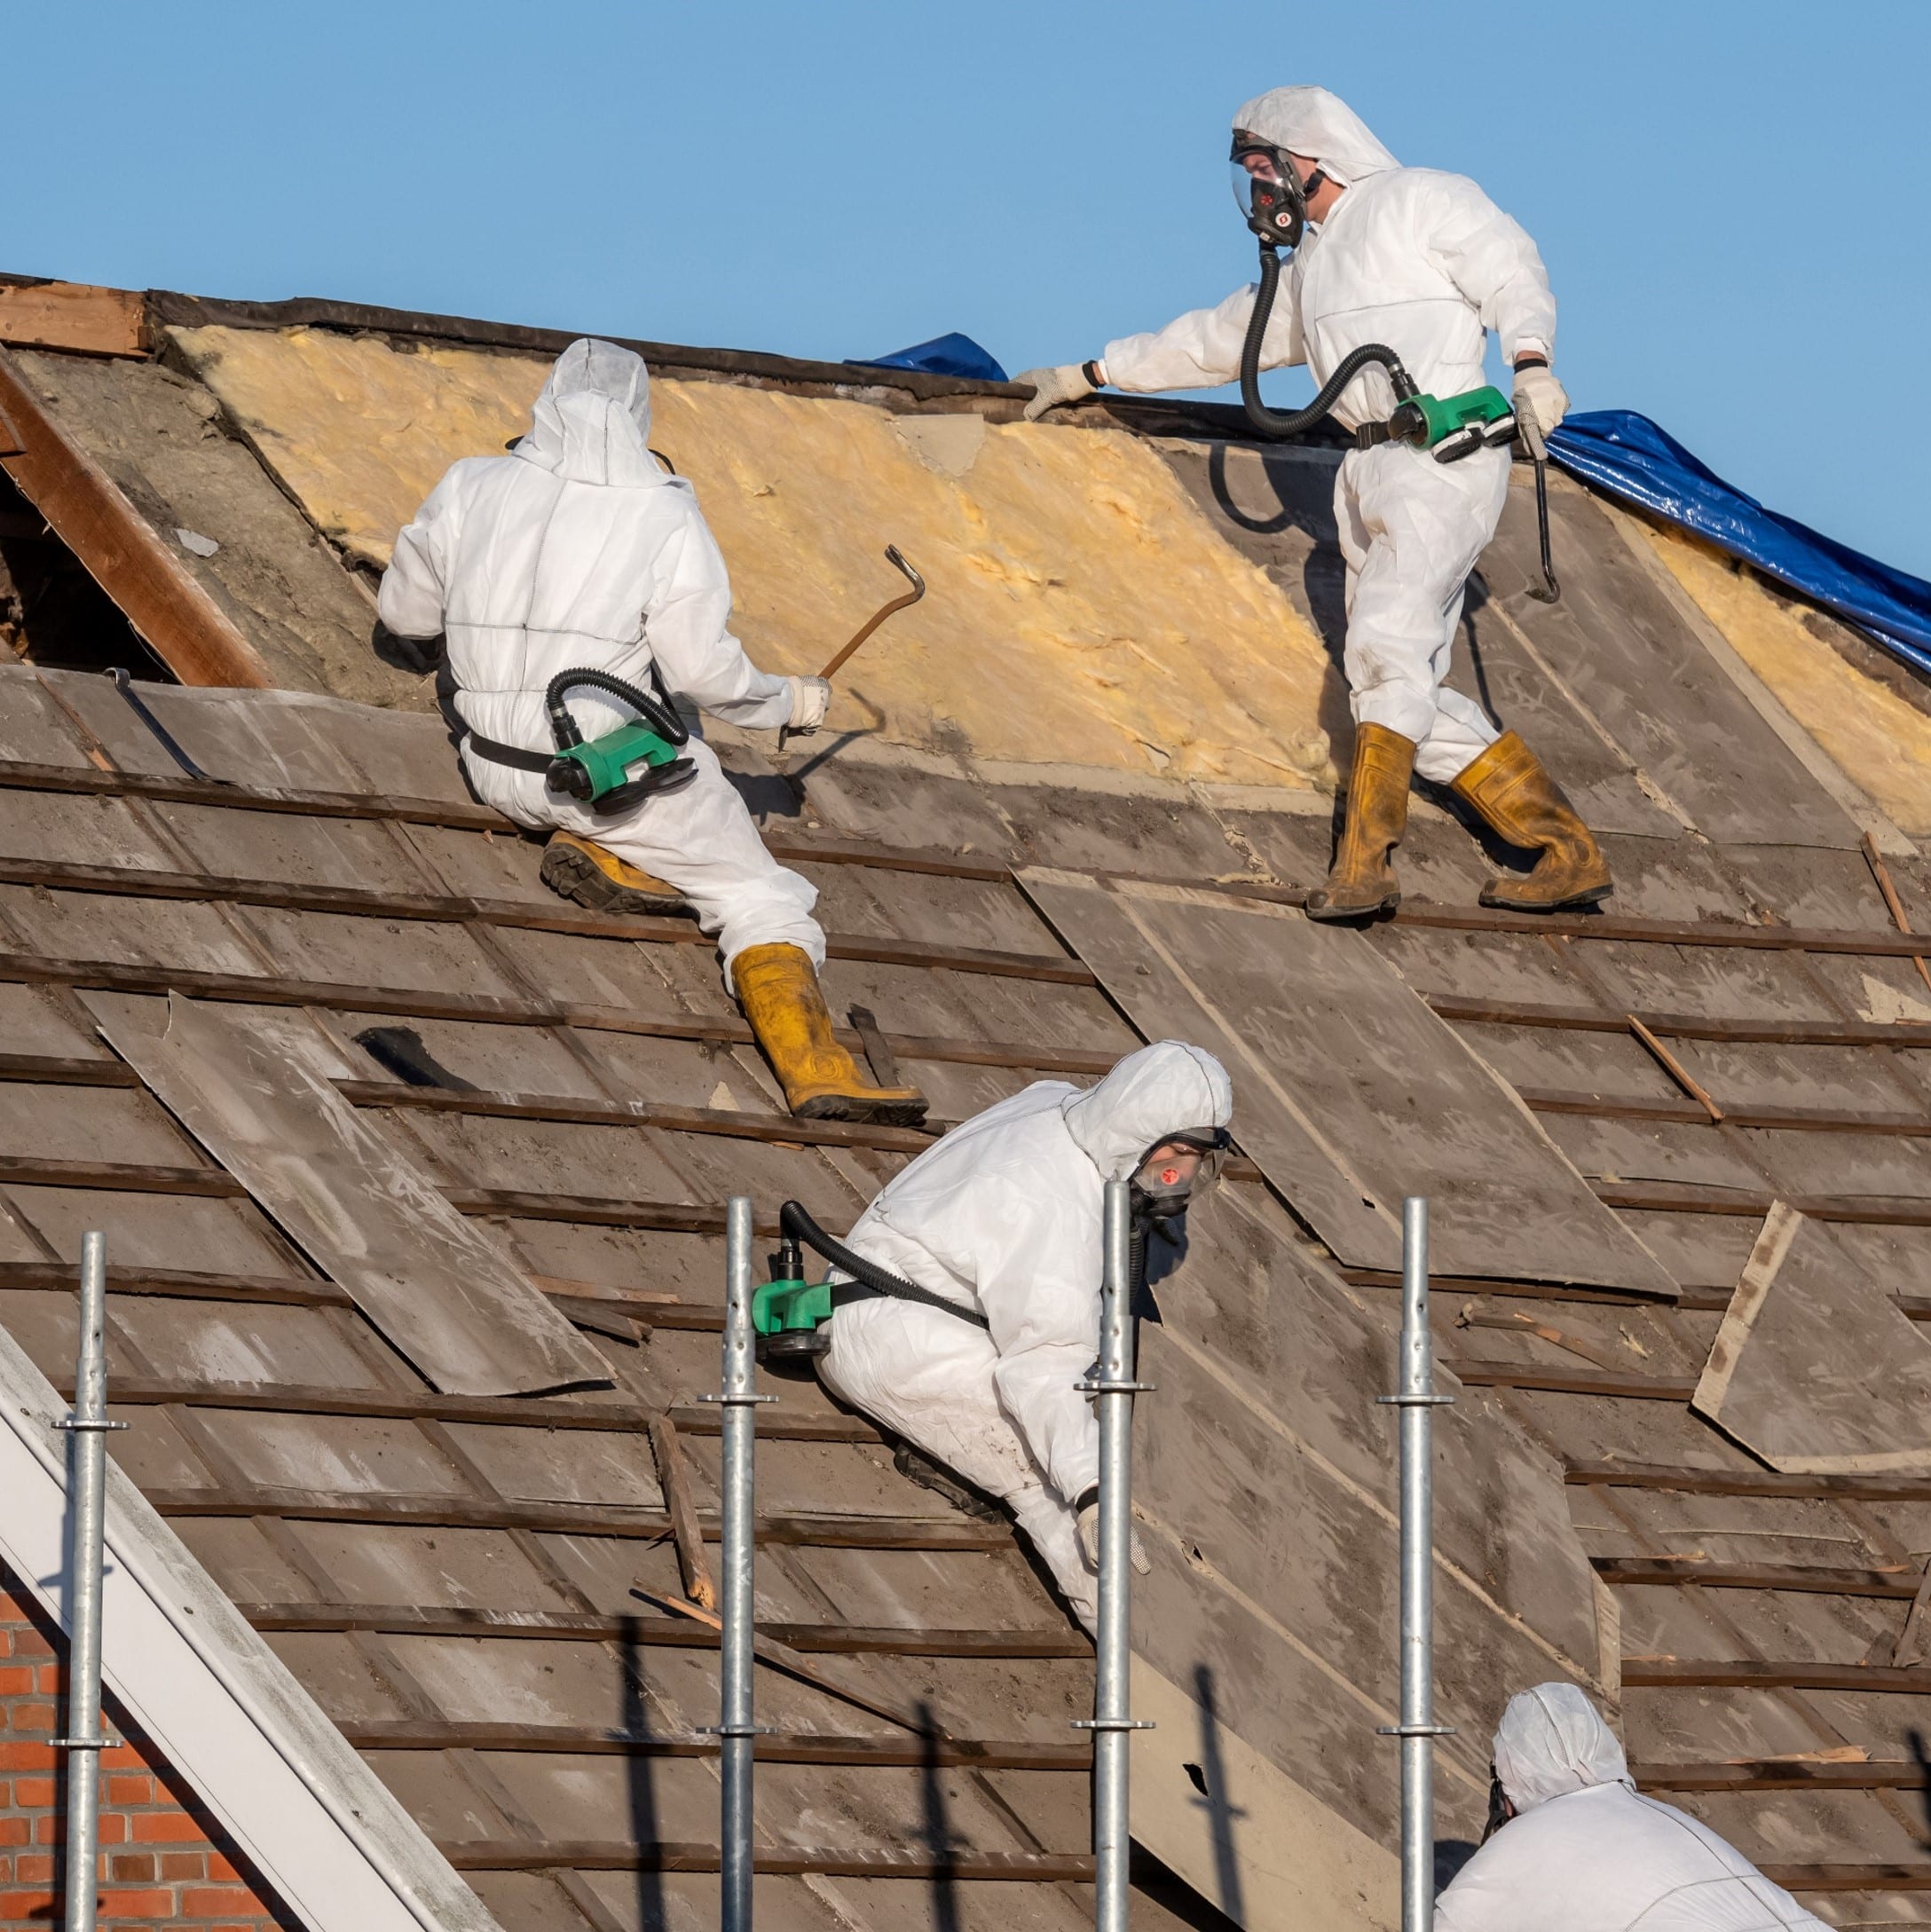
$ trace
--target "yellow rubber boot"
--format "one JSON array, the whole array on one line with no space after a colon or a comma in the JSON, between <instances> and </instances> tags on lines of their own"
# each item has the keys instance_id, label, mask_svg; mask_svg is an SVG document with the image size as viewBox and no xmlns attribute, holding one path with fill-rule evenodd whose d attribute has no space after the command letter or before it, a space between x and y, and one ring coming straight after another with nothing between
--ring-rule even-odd
<instances>
[{"instance_id":1,"label":"yellow rubber boot","mask_svg":"<svg viewBox=\"0 0 1931 1932\"><path fill-rule=\"evenodd\" d=\"M555 831L545 849L539 874L544 883L559 895L599 912L639 915L660 915L685 911L685 900L674 887L634 866L587 837L564 830Z\"/></svg>"},{"instance_id":2,"label":"yellow rubber boot","mask_svg":"<svg viewBox=\"0 0 1931 1932\"><path fill-rule=\"evenodd\" d=\"M1613 889L1610 869L1596 840L1547 770L1512 729L1483 752L1454 779L1452 789L1475 808L1489 827L1512 845L1541 851L1540 859L1526 878L1500 877L1491 880L1479 895L1482 905L1514 910L1547 911L1596 903L1608 896Z\"/></svg>"},{"instance_id":3,"label":"yellow rubber boot","mask_svg":"<svg viewBox=\"0 0 1931 1932\"><path fill-rule=\"evenodd\" d=\"M731 971L735 991L756 1038L783 1086L790 1110L795 1117L915 1126L924 1121L928 1102L915 1087L880 1088L870 1083L836 1037L810 958L796 945L776 943L749 948L737 957Z\"/></svg>"},{"instance_id":4,"label":"yellow rubber boot","mask_svg":"<svg viewBox=\"0 0 1931 1932\"><path fill-rule=\"evenodd\" d=\"M1359 918L1399 905L1400 891L1389 856L1406 831L1415 742L1389 729L1368 722L1357 727L1343 833L1330 872L1322 885L1308 894L1304 908L1309 918L1324 920Z\"/></svg>"}]
</instances>

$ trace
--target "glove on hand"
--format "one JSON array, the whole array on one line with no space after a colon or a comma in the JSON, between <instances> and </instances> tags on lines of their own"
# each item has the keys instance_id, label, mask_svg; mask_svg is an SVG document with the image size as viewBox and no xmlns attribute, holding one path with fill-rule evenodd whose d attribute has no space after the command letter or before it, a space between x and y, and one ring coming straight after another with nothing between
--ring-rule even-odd
<instances>
[{"instance_id":1,"label":"glove on hand","mask_svg":"<svg viewBox=\"0 0 1931 1932\"><path fill-rule=\"evenodd\" d=\"M1099 1505L1096 1502L1089 1504L1080 1511L1076 1519L1076 1535L1083 1557L1088 1567L1097 1573L1099 1566ZM1136 1530L1130 1533L1130 1561L1134 1571L1141 1576L1150 1573L1151 1565Z\"/></svg>"},{"instance_id":2,"label":"glove on hand","mask_svg":"<svg viewBox=\"0 0 1931 1932\"><path fill-rule=\"evenodd\" d=\"M788 728L794 735L808 736L815 732L824 721L832 690L829 682L822 678L792 676L787 680L791 687L792 707Z\"/></svg>"},{"instance_id":3,"label":"glove on hand","mask_svg":"<svg viewBox=\"0 0 1931 1932\"><path fill-rule=\"evenodd\" d=\"M1511 401L1519 422L1532 418L1534 430L1543 439L1559 425L1568 410L1569 399L1561 383L1546 367L1533 365L1516 371ZM1524 442L1538 458L1543 453L1534 446L1534 440L1525 431Z\"/></svg>"},{"instance_id":4,"label":"glove on hand","mask_svg":"<svg viewBox=\"0 0 1931 1932\"><path fill-rule=\"evenodd\" d=\"M1036 391L1033 400L1026 405L1023 413L1026 420L1036 421L1050 409L1063 404L1078 401L1096 392L1093 384L1087 379L1083 364L1043 367L1022 372L1013 379L1016 384L1031 384Z\"/></svg>"}]
</instances>

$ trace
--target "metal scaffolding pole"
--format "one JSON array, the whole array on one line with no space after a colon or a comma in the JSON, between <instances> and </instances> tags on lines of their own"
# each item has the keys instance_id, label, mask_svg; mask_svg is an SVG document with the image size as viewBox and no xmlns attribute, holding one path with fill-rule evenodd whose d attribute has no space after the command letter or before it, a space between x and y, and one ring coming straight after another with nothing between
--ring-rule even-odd
<instances>
[{"instance_id":1,"label":"metal scaffolding pole","mask_svg":"<svg viewBox=\"0 0 1931 1932\"><path fill-rule=\"evenodd\" d=\"M100 1752L114 1742L101 1730L101 1659L106 1431L127 1426L106 1420L105 1343L106 1243L102 1233L88 1232L83 1240L75 1409L55 1425L70 1432L68 1489L70 1538L65 1595L70 1648L67 1735L51 1742L69 1753L66 1810L66 1932L92 1932L96 1922Z\"/></svg>"},{"instance_id":2,"label":"metal scaffolding pole","mask_svg":"<svg viewBox=\"0 0 1931 1932\"><path fill-rule=\"evenodd\" d=\"M754 1393L754 1337L752 1320L753 1219L751 1198L735 1195L729 1202L727 1222L727 1300L721 1393L702 1399L720 1403L722 1462L721 1553L721 1721L709 1730L721 1739L721 1926L723 1932L751 1932L753 1857L753 1743L761 1728L753 1723L754 1503L754 1408L773 1398Z\"/></svg>"},{"instance_id":3,"label":"metal scaffolding pole","mask_svg":"<svg viewBox=\"0 0 1931 1932\"><path fill-rule=\"evenodd\" d=\"M1129 1731L1154 1727L1130 1716L1130 1649L1132 1397L1147 1386L1134 1380L1134 1337L1131 1309L1132 1288L1130 1183L1109 1181L1105 1197L1103 1290L1097 1376L1078 1384L1093 1397L1099 1432L1099 1557L1094 1717L1074 1723L1094 1732L1093 1840L1096 1865L1095 1921L1099 1932L1127 1932L1129 1906Z\"/></svg>"},{"instance_id":4,"label":"metal scaffolding pole","mask_svg":"<svg viewBox=\"0 0 1931 1932\"><path fill-rule=\"evenodd\" d=\"M1404 1199L1403 1321L1399 1347L1399 1392L1377 1400L1399 1409L1400 1551L1400 1723L1380 1731L1401 1739L1402 1932L1429 1932L1434 1913L1432 1767L1433 1739L1454 1734L1454 1727L1437 1724L1433 1715L1432 1628L1432 1410L1454 1400L1434 1392L1428 1299L1428 1201L1423 1196Z\"/></svg>"}]
</instances>

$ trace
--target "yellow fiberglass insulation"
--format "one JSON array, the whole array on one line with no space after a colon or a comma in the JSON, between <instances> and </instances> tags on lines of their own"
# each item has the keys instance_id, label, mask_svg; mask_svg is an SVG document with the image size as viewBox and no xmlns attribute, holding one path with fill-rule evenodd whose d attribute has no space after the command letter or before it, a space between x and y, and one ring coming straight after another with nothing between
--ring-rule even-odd
<instances>
[{"instance_id":1,"label":"yellow fiberglass insulation","mask_svg":"<svg viewBox=\"0 0 1931 1932\"><path fill-rule=\"evenodd\" d=\"M1695 538L1644 525L1644 533L1677 580L1735 650L1829 755L1902 830L1913 836L1931 835L1931 718L1880 682L1862 672L1805 626L1802 608L1774 598L1754 574Z\"/></svg>"},{"instance_id":2,"label":"yellow fiberglass insulation","mask_svg":"<svg viewBox=\"0 0 1931 1932\"><path fill-rule=\"evenodd\" d=\"M1336 673L1318 637L1280 590L1218 535L1155 449L1123 433L1021 424L989 427L970 466L929 463L881 407L719 382L662 380L653 383L653 445L694 486L733 575L735 626L756 660L774 671L814 672L879 604L905 587L881 554L895 542L928 580L927 599L882 628L840 675L831 724L900 745L1030 765L1078 765L1177 778L1306 787L1335 781L1323 716L1344 715ZM497 452L523 428L548 364L533 358L456 348L398 349L376 337L215 327L175 331L177 343L321 530L354 558L385 563L397 529L457 457Z\"/></svg>"}]
</instances>

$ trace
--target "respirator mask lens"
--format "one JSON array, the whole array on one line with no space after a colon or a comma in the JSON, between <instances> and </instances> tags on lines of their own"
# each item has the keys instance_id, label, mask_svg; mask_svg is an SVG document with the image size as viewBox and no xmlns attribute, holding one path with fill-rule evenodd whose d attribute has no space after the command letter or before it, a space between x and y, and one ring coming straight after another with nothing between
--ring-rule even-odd
<instances>
[{"instance_id":1,"label":"respirator mask lens","mask_svg":"<svg viewBox=\"0 0 1931 1932\"><path fill-rule=\"evenodd\" d=\"M1264 241L1279 247L1295 248L1301 239L1305 211L1301 185L1284 151L1271 146L1237 142L1231 159L1231 178L1235 201L1248 227Z\"/></svg>"}]
</instances>

